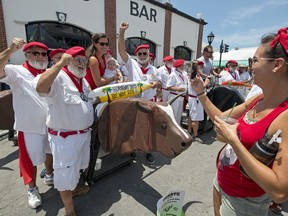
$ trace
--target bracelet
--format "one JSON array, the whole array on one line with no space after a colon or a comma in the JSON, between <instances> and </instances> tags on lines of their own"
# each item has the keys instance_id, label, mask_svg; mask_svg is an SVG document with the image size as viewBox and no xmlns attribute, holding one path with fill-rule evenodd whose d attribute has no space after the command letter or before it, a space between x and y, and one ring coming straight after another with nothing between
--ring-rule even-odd
<instances>
[{"instance_id":1,"label":"bracelet","mask_svg":"<svg viewBox=\"0 0 288 216\"><path fill-rule=\"evenodd\" d=\"M197 94L197 98L198 97L207 93L204 91L201 93Z\"/></svg>"}]
</instances>

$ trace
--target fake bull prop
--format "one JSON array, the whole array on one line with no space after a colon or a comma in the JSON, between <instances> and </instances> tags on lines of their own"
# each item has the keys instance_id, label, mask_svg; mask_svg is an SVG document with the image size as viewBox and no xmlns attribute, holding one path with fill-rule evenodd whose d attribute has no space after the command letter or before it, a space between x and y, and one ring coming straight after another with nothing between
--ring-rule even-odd
<instances>
[{"instance_id":1,"label":"fake bull prop","mask_svg":"<svg viewBox=\"0 0 288 216\"><path fill-rule=\"evenodd\" d=\"M12 103L12 94L11 90L3 90L5 91L0 91L0 130L9 130L13 129L14 119L14 113Z\"/></svg>"},{"instance_id":2,"label":"fake bull prop","mask_svg":"<svg viewBox=\"0 0 288 216\"><path fill-rule=\"evenodd\" d=\"M172 158L178 155L189 147L192 142L192 137L178 125L174 117L173 110L169 103L164 102L154 102L143 99L130 98L113 101L107 105L98 120L98 132L99 140L104 151L119 154L127 154L139 150L145 152L153 152L157 151L162 153L166 156ZM171 104L176 98L170 102Z\"/></svg>"}]
</instances>

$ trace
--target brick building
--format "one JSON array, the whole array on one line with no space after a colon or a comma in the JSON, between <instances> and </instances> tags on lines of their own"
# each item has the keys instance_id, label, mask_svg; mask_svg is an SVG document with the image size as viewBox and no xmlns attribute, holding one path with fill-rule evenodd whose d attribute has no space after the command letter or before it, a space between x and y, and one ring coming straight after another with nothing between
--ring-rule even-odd
<instances>
[{"instance_id":1,"label":"brick building","mask_svg":"<svg viewBox=\"0 0 288 216\"><path fill-rule=\"evenodd\" d=\"M123 0L119 1L113 0L51 0L47 1L31 0L0 0L0 22L1 26L0 35L0 50L3 51L14 37L19 37L29 41L41 41L47 45L50 49L57 48L66 48L76 45L87 47L91 44L91 35L96 32L104 32L110 37L110 47L114 56L119 60L120 58L117 53L117 34L120 23L124 20L129 22L130 26L126 33L126 47L129 54L133 55L134 49L138 44L149 43L152 51L156 56L155 66L161 65L163 56L172 55L175 59L179 58L183 58L188 61L201 55L201 49L203 34L203 28L207 23L202 19L197 19L177 10L168 2L149 0ZM20 63L24 60L21 52L18 52L10 59L11 63Z\"/></svg>"}]
</instances>

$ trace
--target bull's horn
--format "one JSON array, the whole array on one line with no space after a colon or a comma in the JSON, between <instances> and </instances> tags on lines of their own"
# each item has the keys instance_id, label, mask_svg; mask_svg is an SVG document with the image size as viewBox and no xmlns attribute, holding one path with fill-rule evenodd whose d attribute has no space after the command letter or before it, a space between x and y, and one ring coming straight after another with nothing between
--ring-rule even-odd
<instances>
[{"instance_id":1,"label":"bull's horn","mask_svg":"<svg viewBox=\"0 0 288 216\"><path fill-rule=\"evenodd\" d=\"M137 108L142 111L146 113L150 113L152 111L151 107L150 107L144 104L146 103L138 101L136 103Z\"/></svg>"},{"instance_id":2,"label":"bull's horn","mask_svg":"<svg viewBox=\"0 0 288 216\"><path fill-rule=\"evenodd\" d=\"M183 95L187 93L185 92L181 92L183 93L180 93L176 96L172 98L167 101L168 104L172 105L173 102L175 102L175 100L181 96L183 96Z\"/></svg>"}]
</instances>

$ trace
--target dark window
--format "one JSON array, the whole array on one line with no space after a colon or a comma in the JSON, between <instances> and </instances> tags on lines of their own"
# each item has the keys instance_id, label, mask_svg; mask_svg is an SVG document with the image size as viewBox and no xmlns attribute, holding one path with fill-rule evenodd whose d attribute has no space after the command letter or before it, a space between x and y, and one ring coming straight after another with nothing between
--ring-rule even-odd
<instances>
[{"instance_id":1,"label":"dark window","mask_svg":"<svg viewBox=\"0 0 288 216\"><path fill-rule=\"evenodd\" d=\"M175 48L174 55L174 59L183 59L187 61L190 61L192 56L192 51L189 49L183 46L178 46Z\"/></svg>"},{"instance_id":2,"label":"dark window","mask_svg":"<svg viewBox=\"0 0 288 216\"><path fill-rule=\"evenodd\" d=\"M154 43L149 40L137 37L130 37L132 38L127 38L125 41L125 45L127 53L130 55L134 55L134 52L137 46L141 44L149 44L150 46L150 53L153 53L156 57L156 47L155 43Z\"/></svg>"},{"instance_id":3,"label":"dark window","mask_svg":"<svg viewBox=\"0 0 288 216\"><path fill-rule=\"evenodd\" d=\"M91 44L91 40L92 34L85 30L75 26L69 24L65 24L57 22L35 22L26 24L26 30L27 42L34 41L38 41L43 43L47 45L50 49L57 48L62 48L66 49L75 46L81 46L87 48Z\"/></svg>"}]
</instances>

